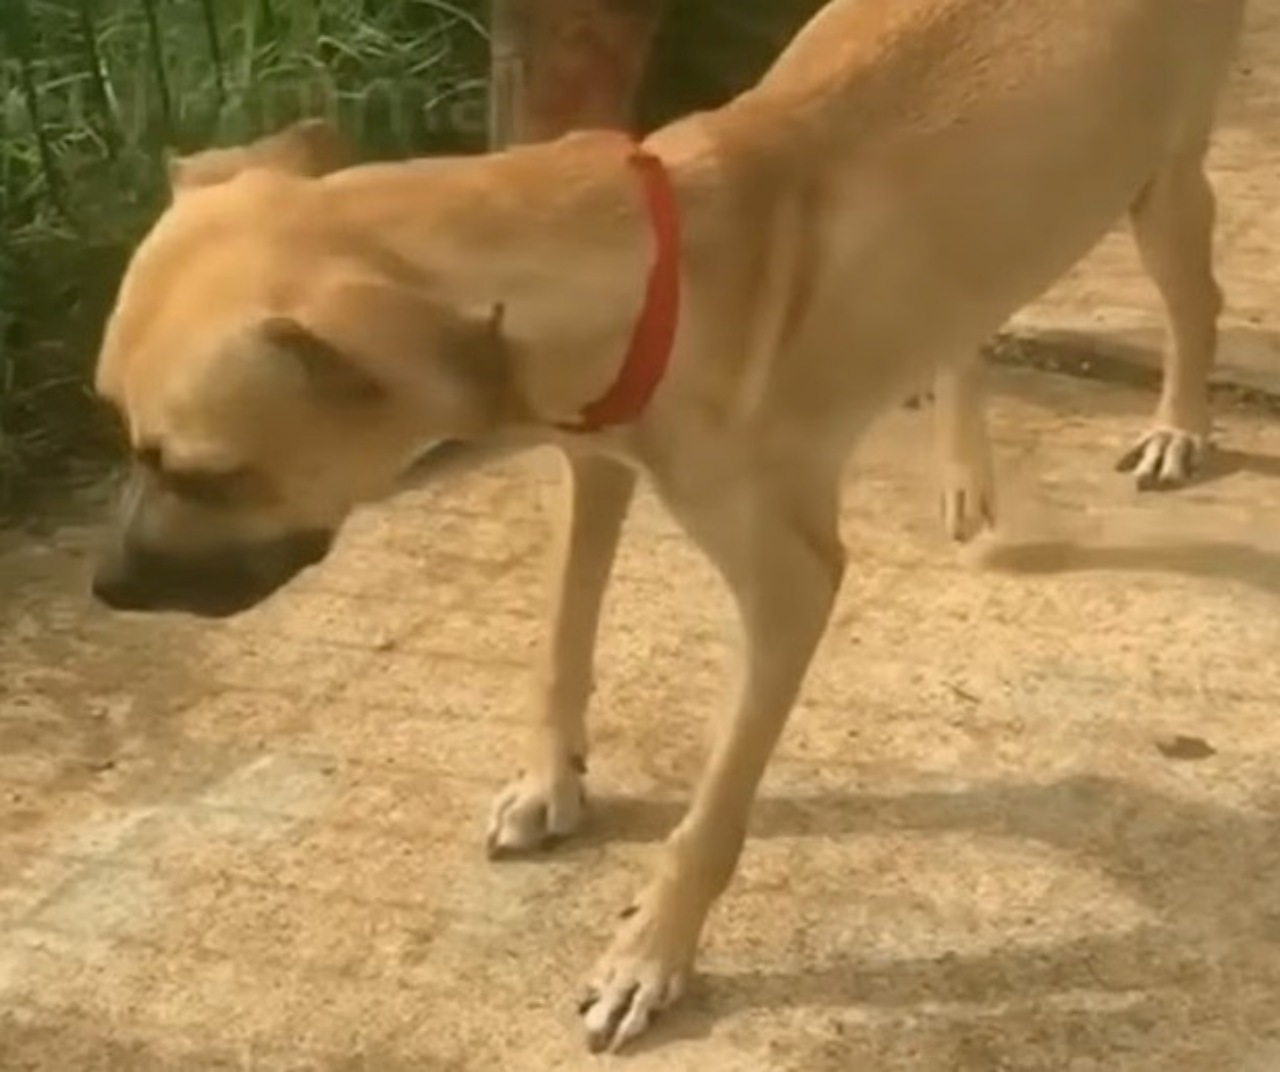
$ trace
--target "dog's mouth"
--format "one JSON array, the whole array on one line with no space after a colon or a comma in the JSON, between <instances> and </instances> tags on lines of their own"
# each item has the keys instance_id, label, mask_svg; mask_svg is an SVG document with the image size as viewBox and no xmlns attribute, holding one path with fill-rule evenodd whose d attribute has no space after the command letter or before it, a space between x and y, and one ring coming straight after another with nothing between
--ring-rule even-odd
<instances>
[{"instance_id":1,"label":"dog's mouth","mask_svg":"<svg viewBox=\"0 0 1280 1072\"><path fill-rule=\"evenodd\" d=\"M95 599L114 610L141 613L184 613L207 618L226 618L249 610L267 599L307 568L321 562L331 550L333 534L325 531L304 531L259 544L231 546L186 557L154 548L123 547L102 557L91 584Z\"/></svg>"},{"instance_id":2,"label":"dog's mouth","mask_svg":"<svg viewBox=\"0 0 1280 1072\"><path fill-rule=\"evenodd\" d=\"M207 618L228 618L252 609L292 581L297 575L326 558L335 539L332 531L316 529L295 532L272 540L253 543L235 542L197 552L173 550L153 543L140 544L125 535L100 558L92 582L93 597L112 610L137 613L181 613ZM396 490L405 491L502 460L528 445L523 443L470 443L443 441L424 448L409 463Z\"/></svg>"}]
</instances>

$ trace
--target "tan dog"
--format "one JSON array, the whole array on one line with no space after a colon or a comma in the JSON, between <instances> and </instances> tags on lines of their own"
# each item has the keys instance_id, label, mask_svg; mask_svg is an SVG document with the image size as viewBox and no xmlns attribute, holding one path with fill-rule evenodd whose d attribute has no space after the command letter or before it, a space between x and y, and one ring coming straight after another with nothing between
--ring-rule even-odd
<instances>
[{"instance_id":1,"label":"tan dog","mask_svg":"<svg viewBox=\"0 0 1280 1072\"><path fill-rule=\"evenodd\" d=\"M387 495L420 445L436 440L558 442L568 450L573 477L558 592L526 773L499 797L489 834L493 850L532 849L577 827L597 615L637 471L643 472L731 586L743 623L746 674L685 817L671 835L653 878L597 969L583 1013L592 1047L621 1045L683 991L709 909L733 876L752 800L824 628L845 568L837 523L841 469L868 422L939 367L959 400L943 448L979 504L989 484L972 355L990 333L1082 256L1126 209L1169 310L1174 358L1160 422L1175 431L1167 452L1159 430L1151 441L1162 466L1204 429L1203 390L1221 300L1210 269L1211 197L1202 166L1217 94L1242 23L1242 0L838 0L814 18L759 86L726 107L661 129L646 146L664 161L680 205L682 306L670 367L653 402L633 423L584 436L556 430L615 382L642 303L653 237L629 148L614 134L583 134L478 159L363 166L312 179L274 143L244 150L242 171L223 182L189 187L177 167L175 199L137 251L123 284L98 367L98 388L125 419L138 462L114 543L95 578L98 596L116 607L230 614L256 603L325 554L333 535L356 505Z\"/></svg>"}]
</instances>

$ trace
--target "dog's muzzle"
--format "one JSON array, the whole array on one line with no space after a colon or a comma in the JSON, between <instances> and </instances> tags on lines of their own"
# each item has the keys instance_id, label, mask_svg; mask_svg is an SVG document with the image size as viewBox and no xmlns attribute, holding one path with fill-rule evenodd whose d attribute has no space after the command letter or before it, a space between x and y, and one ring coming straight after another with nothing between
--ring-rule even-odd
<instances>
[{"instance_id":1,"label":"dog's muzzle","mask_svg":"<svg viewBox=\"0 0 1280 1072\"><path fill-rule=\"evenodd\" d=\"M139 546L126 540L103 556L92 579L93 597L114 610L141 612L177 612L221 619L245 611L262 602L305 569L324 560L332 546L334 534L324 531L303 531L263 543L230 545L185 556L158 548Z\"/></svg>"}]
</instances>

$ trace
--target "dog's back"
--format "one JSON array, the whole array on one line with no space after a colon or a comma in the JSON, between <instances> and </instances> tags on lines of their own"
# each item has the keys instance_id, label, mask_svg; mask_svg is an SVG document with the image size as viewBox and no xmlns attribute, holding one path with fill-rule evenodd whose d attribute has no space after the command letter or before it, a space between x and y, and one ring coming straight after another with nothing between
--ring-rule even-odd
<instances>
[{"instance_id":1,"label":"dog's back","mask_svg":"<svg viewBox=\"0 0 1280 1072\"><path fill-rule=\"evenodd\" d=\"M927 121L931 127L971 109L1027 93L1042 95L1058 82L1070 89L1080 89L1085 72L1103 80L1092 87L1100 94L1110 88L1157 95L1164 100L1203 99L1221 80L1241 29L1245 0L832 0L808 22L756 87L764 95L819 95L838 108L842 90L856 92L861 114L876 112L895 122Z\"/></svg>"},{"instance_id":2,"label":"dog's back","mask_svg":"<svg viewBox=\"0 0 1280 1072\"><path fill-rule=\"evenodd\" d=\"M1242 23L1244 0L835 0L803 30L757 87L712 119L754 145L756 158L775 162L773 176L792 185L809 257L819 265L795 300L804 307L793 343L823 351L822 360L798 362L813 369L817 391L839 395L842 377L825 357L833 337L856 356L858 392L869 387L869 363L883 369L886 389L897 389L904 366L932 362L942 347L974 345L1077 261L1117 221L1170 156L1202 148Z\"/></svg>"}]
</instances>

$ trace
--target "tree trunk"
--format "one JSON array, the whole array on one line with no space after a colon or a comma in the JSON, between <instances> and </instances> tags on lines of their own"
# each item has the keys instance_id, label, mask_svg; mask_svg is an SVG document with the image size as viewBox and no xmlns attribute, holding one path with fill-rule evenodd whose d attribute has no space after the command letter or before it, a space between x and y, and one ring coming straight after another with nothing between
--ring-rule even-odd
<instances>
[{"instance_id":1,"label":"tree trunk","mask_svg":"<svg viewBox=\"0 0 1280 1072\"><path fill-rule=\"evenodd\" d=\"M491 0L494 38L494 109L492 125L495 143L544 140L577 128L651 128L693 111L717 106L754 83L802 25L825 0Z\"/></svg>"},{"instance_id":2,"label":"tree trunk","mask_svg":"<svg viewBox=\"0 0 1280 1072\"><path fill-rule=\"evenodd\" d=\"M669 0L492 0L494 63L494 107L490 117L495 141L502 143L543 140L580 128L631 128L636 102L651 44Z\"/></svg>"}]
</instances>

